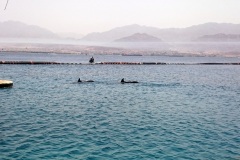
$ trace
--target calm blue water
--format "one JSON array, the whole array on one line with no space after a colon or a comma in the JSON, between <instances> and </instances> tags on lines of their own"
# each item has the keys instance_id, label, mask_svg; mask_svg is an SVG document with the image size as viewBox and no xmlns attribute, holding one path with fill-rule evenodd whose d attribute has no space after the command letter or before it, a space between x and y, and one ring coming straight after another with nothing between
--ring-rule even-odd
<instances>
[{"instance_id":1,"label":"calm blue water","mask_svg":"<svg viewBox=\"0 0 240 160\"><path fill-rule=\"evenodd\" d=\"M111 65L0 65L0 79L9 79L15 81L12 89L0 89L0 160L20 159L24 160L41 159L92 159L100 160L115 159L162 159L166 160L187 159L207 159L212 160L227 159L240 160L240 66L225 65L217 66L195 66L155 65L151 66ZM120 84L121 77L127 80L139 80L139 84ZM174 59L164 57L169 61L199 61L195 58ZM85 83L81 84L75 83L80 76L82 80L93 79L95 83ZM217 58L207 59L204 60L219 61ZM80 57L78 61L85 61ZM220 61L229 61L224 58ZM134 61L140 60L135 57Z\"/></svg>"}]
</instances>

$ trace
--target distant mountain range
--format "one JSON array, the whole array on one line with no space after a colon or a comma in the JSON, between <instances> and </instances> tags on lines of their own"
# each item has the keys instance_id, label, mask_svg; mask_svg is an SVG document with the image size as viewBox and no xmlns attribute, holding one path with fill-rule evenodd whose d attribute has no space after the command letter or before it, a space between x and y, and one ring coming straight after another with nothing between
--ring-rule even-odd
<instances>
[{"instance_id":1,"label":"distant mountain range","mask_svg":"<svg viewBox=\"0 0 240 160\"><path fill-rule=\"evenodd\" d=\"M136 33L132 35L127 37L124 37L120 39L115 40L115 42L158 42L162 41L160 39L153 36L149 35L145 33Z\"/></svg>"},{"instance_id":2,"label":"distant mountain range","mask_svg":"<svg viewBox=\"0 0 240 160\"><path fill-rule=\"evenodd\" d=\"M48 30L37 26L24 24L24 23L13 21L9 21L5 22L0 22L0 37L3 38L59 38L57 35L52 32Z\"/></svg>"},{"instance_id":3,"label":"distant mountain range","mask_svg":"<svg viewBox=\"0 0 240 160\"><path fill-rule=\"evenodd\" d=\"M192 41L197 39L202 36L207 35L212 35L221 33L226 34L240 34L240 24L222 23L204 23L206 24L202 24L189 27L185 28L172 28L162 29L151 27L137 25L137 24L120 27L104 32L100 33L91 33L82 38L82 40L89 41L114 41L121 38L130 36L136 33L145 33L151 36L157 37L158 38L165 42L172 41Z\"/></svg>"},{"instance_id":4,"label":"distant mountain range","mask_svg":"<svg viewBox=\"0 0 240 160\"><path fill-rule=\"evenodd\" d=\"M239 41L238 35L240 35L240 24L222 23L207 23L193 26L185 28L171 28L163 29L152 27L145 26L141 26L136 24L115 28L105 32L97 33L98 32L91 33L83 37L83 35L72 33L66 33L56 34L46 29L37 26L24 24L24 23L13 21L8 21L6 22L0 22L0 38L44 38L48 39L59 38L67 38L80 39L84 41L109 42L118 41L124 42L123 41L131 42L138 41L157 41L161 40L164 42L173 42L199 41Z\"/></svg>"},{"instance_id":5,"label":"distant mountain range","mask_svg":"<svg viewBox=\"0 0 240 160\"><path fill-rule=\"evenodd\" d=\"M240 42L240 34L227 34L219 33L221 34L209 35L205 35L200 37L195 41L211 42L227 42L225 41L232 42Z\"/></svg>"},{"instance_id":6,"label":"distant mountain range","mask_svg":"<svg viewBox=\"0 0 240 160\"><path fill-rule=\"evenodd\" d=\"M133 25L129 25L112 29L113 30L105 31L107 32L97 33L98 32L91 33L82 38L82 40L91 41L114 41L121 38L130 36L136 33L146 33L146 34L154 36L158 31L160 29L152 27L142 26L135 24Z\"/></svg>"}]
</instances>

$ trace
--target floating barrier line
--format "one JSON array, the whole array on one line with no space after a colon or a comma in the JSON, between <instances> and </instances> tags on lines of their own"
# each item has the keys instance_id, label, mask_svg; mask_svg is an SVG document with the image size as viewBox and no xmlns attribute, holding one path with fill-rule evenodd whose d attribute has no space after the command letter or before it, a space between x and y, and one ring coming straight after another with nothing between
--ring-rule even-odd
<instances>
[{"instance_id":1,"label":"floating barrier line","mask_svg":"<svg viewBox=\"0 0 240 160\"><path fill-rule=\"evenodd\" d=\"M45 64L43 65L50 64L60 64L62 63L52 62L38 61L0 61L0 64L22 64L26 65L27 64L32 65L36 65Z\"/></svg>"},{"instance_id":2,"label":"floating barrier line","mask_svg":"<svg viewBox=\"0 0 240 160\"><path fill-rule=\"evenodd\" d=\"M240 62L226 63L174 63L156 62L106 62L90 63L64 63L58 62L40 61L0 61L0 64L4 64L25 65L240 65Z\"/></svg>"}]
</instances>

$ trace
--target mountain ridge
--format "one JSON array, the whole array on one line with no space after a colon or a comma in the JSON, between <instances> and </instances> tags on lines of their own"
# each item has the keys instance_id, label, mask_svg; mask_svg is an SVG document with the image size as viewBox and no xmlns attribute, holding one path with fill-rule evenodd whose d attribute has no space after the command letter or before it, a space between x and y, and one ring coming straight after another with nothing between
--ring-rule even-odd
<instances>
[{"instance_id":1,"label":"mountain ridge","mask_svg":"<svg viewBox=\"0 0 240 160\"><path fill-rule=\"evenodd\" d=\"M29 25L21 22L15 21L6 21L4 22L0 22L0 37L9 38L59 38L57 35L50 31L44 28L34 25Z\"/></svg>"},{"instance_id":2,"label":"mountain ridge","mask_svg":"<svg viewBox=\"0 0 240 160\"><path fill-rule=\"evenodd\" d=\"M224 23L219 23L211 22L192 26L183 28L159 28L148 26L144 26L136 24L128 25L114 28L110 30L103 32L94 32L86 35L81 38L81 35L77 35L76 33L64 35L54 33L47 29L34 25L29 25L21 22L15 21L6 21L4 22L0 22L0 37L3 38L46 38L51 39L68 38L72 38L76 40L78 39L82 41L105 42L110 42L126 37L130 36L137 33L143 33L160 39L165 42L191 42L205 35L213 35L221 33L226 35L233 34L240 35L240 24Z\"/></svg>"},{"instance_id":3,"label":"mountain ridge","mask_svg":"<svg viewBox=\"0 0 240 160\"><path fill-rule=\"evenodd\" d=\"M206 23L192 26L184 28L166 28L160 29L160 28L144 26L136 25L136 24L119 27L103 32L97 32L91 33L83 37L81 40L90 41L114 41L118 39L132 35L136 33L145 33L163 40L164 41L192 41L198 38L198 37L210 34L216 34L220 33L231 34L240 34L240 24L225 23L221 23L209 22L210 23Z\"/></svg>"},{"instance_id":4,"label":"mountain ridge","mask_svg":"<svg viewBox=\"0 0 240 160\"><path fill-rule=\"evenodd\" d=\"M196 41L201 42L240 42L240 34L226 34L220 33L218 34L210 35L206 35L202 36L197 39L196 40Z\"/></svg>"},{"instance_id":5,"label":"mountain ridge","mask_svg":"<svg viewBox=\"0 0 240 160\"><path fill-rule=\"evenodd\" d=\"M133 25L128 25L120 27L117 27L107 31L103 32L94 32L87 35L82 38L82 40L93 41L113 41L117 39L118 39L132 35L136 33L143 33L150 34L155 32L159 29L154 27L141 26L137 24L131 24ZM112 34L113 33L115 34Z\"/></svg>"},{"instance_id":6,"label":"mountain ridge","mask_svg":"<svg viewBox=\"0 0 240 160\"><path fill-rule=\"evenodd\" d=\"M145 33L136 33L130 36L124 37L120 39L115 40L114 42L161 42L161 39L158 38L147 34Z\"/></svg>"}]
</instances>

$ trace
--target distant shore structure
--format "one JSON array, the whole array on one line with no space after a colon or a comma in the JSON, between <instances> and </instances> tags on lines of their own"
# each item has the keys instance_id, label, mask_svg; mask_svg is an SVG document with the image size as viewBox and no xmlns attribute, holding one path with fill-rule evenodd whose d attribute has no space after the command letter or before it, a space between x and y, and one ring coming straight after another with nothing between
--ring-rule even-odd
<instances>
[{"instance_id":1,"label":"distant shore structure","mask_svg":"<svg viewBox=\"0 0 240 160\"><path fill-rule=\"evenodd\" d=\"M9 80L0 80L0 88L8 88L13 86L13 82Z\"/></svg>"}]
</instances>

